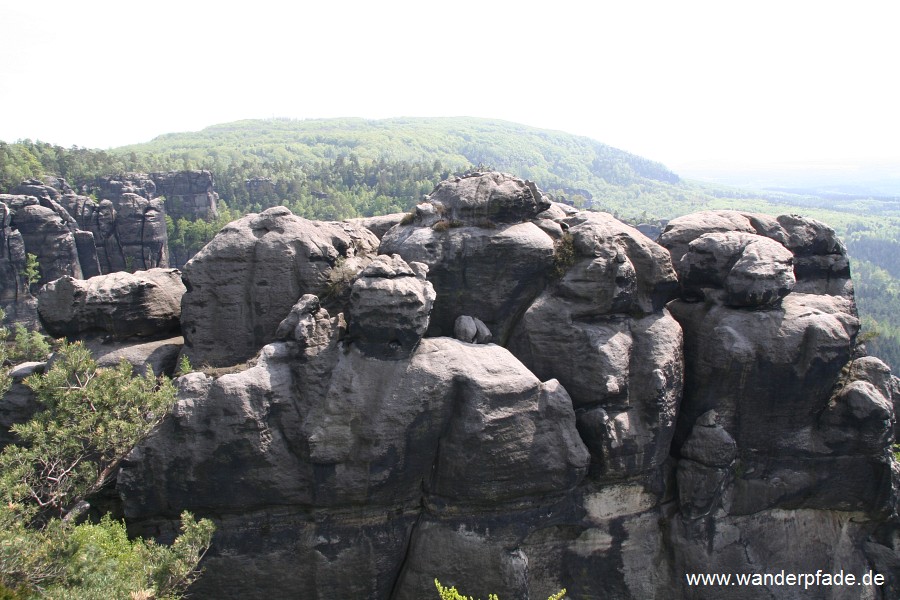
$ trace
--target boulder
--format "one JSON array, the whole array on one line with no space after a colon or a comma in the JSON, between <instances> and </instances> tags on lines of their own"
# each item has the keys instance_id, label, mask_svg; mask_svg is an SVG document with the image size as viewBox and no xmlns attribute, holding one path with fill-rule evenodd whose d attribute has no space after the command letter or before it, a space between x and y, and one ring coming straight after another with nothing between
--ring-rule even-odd
<instances>
[{"instance_id":1,"label":"boulder","mask_svg":"<svg viewBox=\"0 0 900 600\"><path fill-rule=\"evenodd\" d=\"M435 206L439 214L450 221L461 221L474 226L481 221L496 223L517 223L532 219L539 213L550 207L550 202L543 199L542 195L533 182L525 181L509 174L497 172L476 172L471 174L446 180L439 183L428 197L428 201Z\"/></svg>"},{"instance_id":2,"label":"boulder","mask_svg":"<svg viewBox=\"0 0 900 600\"><path fill-rule=\"evenodd\" d=\"M703 295L702 288L713 287L725 290L725 303L731 306L758 307L777 303L792 290L796 282L793 270L793 254L785 247L771 239L743 232L706 233L692 241L677 265L678 276L684 293Z\"/></svg>"},{"instance_id":3,"label":"boulder","mask_svg":"<svg viewBox=\"0 0 900 600\"><path fill-rule=\"evenodd\" d=\"M53 336L80 337L92 334L109 335L116 339L124 339L134 336L151 336L178 330L181 311L181 300L185 291L180 272L174 269L153 269L134 273L119 272L83 280L65 276L44 286L38 295L38 312L48 333Z\"/></svg>"},{"instance_id":4,"label":"boulder","mask_svg":"<svg viewBox=\"0 0 900 600\"><path fill-rule=\"evenodd\" d=\"M351 334L362 348L382 352L385 345L398 352L407 353L413 350L425 332L435 297L434 287L426 279L427 267L419 262L415 271L398 254L391 257L382 255L374 258L370 264L362 270L353 284L350 301L352 305L349 325Z\"/></svg>"},{"instance_id":5,"label":"boulder","mask_svg":"<svg viewBox=\"0 0 900 600\"><path fill-rule=\"evenodd\" d=\"M463 315L458 317L454 325L454 337L459 340L465 342L482 344L489 343L492 339L491 332L481 320L467 315Z\"/></svg>"},{"instance_id":6,"label":"boulder","mask_svg":"<svg viewBox=\"0 0 900 600\"><path fill-rule=\"evenodd\" d=\"M134 342L130 341L122 342L111 339L92 339L86 340L85 345L91 352L99 367L108 368L116 367L124 360L132 366L135 375L143 376L149 374L155 377L162 375L173 377L177 370L179 355L183 345L183 339L180 335L159 340Z\"/></svg>"}]
</instances>

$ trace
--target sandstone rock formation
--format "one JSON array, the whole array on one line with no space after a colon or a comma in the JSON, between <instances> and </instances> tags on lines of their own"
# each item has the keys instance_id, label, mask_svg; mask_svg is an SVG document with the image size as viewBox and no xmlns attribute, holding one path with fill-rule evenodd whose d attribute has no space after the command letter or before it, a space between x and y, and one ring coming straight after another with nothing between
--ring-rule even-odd
<instances>
[{"instance_id":1,"label":"sandstone rock formation","mask_svg":"<svg viewBox=\"0 0 900 600\"><path fill-rule=\"evenodd\" d=\"M174 220L182 217L192 220L200 219L213 220L218 216L218 195L215 191L212 174L207 170L189 170L187 171L155 172L148 175L155 185L156 194L165 198L166 211Z\"/></svg>"},{"instance_id":2,"label":"sandstone rock formation","mask_svg":"<svg viewBox=\"0 0 900 600\"><path fill-rule=\"evenodd\" d=\"M183 299L182 328L185 339L185 353L194 365L230 366L251 358L266 344L274 340L277 327L302 294L313 293L326 301L341 299L356 273L369 262L377 247L377 238L367 230L349 224L314 222L292 215L286 207L273 207L260 214L251 214L228 225L184 267L183 277L188 290Z\"/></svg>"},{"instance_id":3,"label":"sandstone rock formation","mask_svg":"<svg viewBox=\"0 0 900 600\"><path fill-rule=\"evenodd\" d=\"M898 382L880 360L862 355L846 253L830 229L814 220L727 211L692 215L671 221L657 244L609 216L546 202L534 185L500 173L484 173L442 183L407 222L400 221L381 239L350 224L309 222L280 207L229 224L185 269L184 350L194 364L243 365L218 378L196 372L180 378L175 411L125 460L117 484L132 532L170 538L182 509L214 518L219 528L193 594L206 598L417 599L434 597L433 580L501 598L543 598L565 586L572 598L895 598L900 596L900 521L897 514L900 467L892 454ZM888 583L845 587L691 587L684 576L691 573L778 573L876 572Z\"/></svg>"},{"instance_id":4,"label":"sandstone rock formation","mask_svg":"<svg viewBox=\"0 0 900 600\"><path fill-rule=\"evenodd\" d=\"M17 322L34 328L37 322L36 299L31 295L28 284L24 274L26 266L26 254L24 242L21 233L10 226L12 214L8 206L0 200L0 308L6 313L6 322L10 323Z\"/></svg>"},{"instance_id":5,"label":"sandstone rock formation","mask_svg":"<svg viewBox=\"0 0 900 600\"><path fill-rule=\"evenodd\" d=\"M425 263L429 268L429 278L438 293L428 335L452 335L457 317L464 314L478 318L489 328L495 340L505 343L513 324L545 285L548 273L553 264L554 240L530 220L549 207L535 187L510 175L497 173L479 173L463 178L457 178L438 185L428 201L418 206L411 222L397 225L383 236L379 249L380 253L401 255L405 260Z\"/></svg>"},{"instance_id":6,"label":"sandstone rock formation","mask_svg":"<svg viewBox=\"0 0 900 600\"><path fill-rule=\"evenodd\" d=\"M40 290L38 298L38 311L49 334L58 337L78 338L90 334L108 335L116 339L123 339L134 336L148 336L175 331L179 325L182 297L185 291L180 272L174 269L152 269L133 273L118 272L85 280L63 277L47 284Z\"/></svg>"}]
</instances>

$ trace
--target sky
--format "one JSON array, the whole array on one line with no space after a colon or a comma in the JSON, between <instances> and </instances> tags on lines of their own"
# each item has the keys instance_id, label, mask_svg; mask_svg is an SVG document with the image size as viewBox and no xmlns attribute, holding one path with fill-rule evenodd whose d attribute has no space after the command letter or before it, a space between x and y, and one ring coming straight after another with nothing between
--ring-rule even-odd
<instances>
[{"instance_id":1,"label":"sky","mask_svg":"<svg viewBox=\"0 0 900 600\"><path fill-rule=\"evenodd\" d=\"M900 36L896 35L897 9L893 1L769 0L739 1L597 0L593 2L419 1L220 2L156 0L104 1L0 0L0 140L10 142L25 138L69 146L104 148L147 141L163 133L198 130L213 124L248 118L291 118L433 116L472 116L494 118L583 135L682 170L704 165L847 165L874 161L900 165Z\"/></svg>"}]
</instances>

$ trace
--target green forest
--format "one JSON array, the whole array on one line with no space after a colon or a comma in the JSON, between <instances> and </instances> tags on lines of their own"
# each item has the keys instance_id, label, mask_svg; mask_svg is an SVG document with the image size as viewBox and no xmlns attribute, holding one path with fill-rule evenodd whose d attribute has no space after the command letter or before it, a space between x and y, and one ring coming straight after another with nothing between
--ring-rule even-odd
<instances>
[{"instance_id":1,"label":"green forest","mask_svg":"<svg viewBox=\"0 0 900 600\"><path fill-rule=\"evenodd\" d=\"M834 227L846 242L851 257L859 309L866 329L874 334L868 349L888 362L895 371L900 367L900 252L900 198L856 198L828 199L815 196L735 189L684 180L659 163L611 147L588 138L501 121L471 118L399 118L395 119L247 120L213 126L197 132L165 134L147 143L103 151L22 140L12 143L0 142L0 192L9 192L23 179L53 174L66 179L74 188L88 192L98 177L128 172L204 169L212 171L220 201L220 217L214 222L169 219L169 240L174 261L179 264L201 248L229 220L279 204L306 218L332 220L408 211L442 179L480 166L507 171L535 181L546 193L579 207L610 212L626 222L659 225L669 219L698 210L727 208L774 214L795 213L819 219Z\"/></svg>"}]
</instances>

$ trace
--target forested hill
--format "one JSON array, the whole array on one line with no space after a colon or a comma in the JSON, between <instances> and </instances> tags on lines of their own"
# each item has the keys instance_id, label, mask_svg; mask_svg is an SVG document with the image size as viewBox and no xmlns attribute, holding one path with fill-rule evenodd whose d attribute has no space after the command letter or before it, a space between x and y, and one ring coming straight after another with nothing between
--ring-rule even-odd
<instances>
[{"instance_id":1,"label":"forested hill","mask_svg":"<svg viewBox=\"0 0 900 600\"><path fill-rule=\"evenodd\" d=\"M438 162L451 169L481 164L494 165L539 182L547 188L584 188L600 192L605 185L623 186L652 182L678 183L679 178L659 163L621 151L589 138L502 121L461 117L457 118L399 118L379 120L346 119L292 120L281 119L241 121L213 126L195 133L165 134L148 143L117 149L117 153L132 152L183 161L186 167L205 165L213 170L242 162L252 156L274 161L308 165L352 155L362 162L379 161ZM209 148L217 151L210 156Z\"/></svg>"},{"instance_id":2,"label":"forested hill","mask_svg":"<svg viewBox=\"0 0 900 600\"><path fill-rule=\"evenodd\" d=\"M812 196L755 192L711 186L681 179L663 165L587 138L503 121L463 118L429 118L288 120L284 119L246 120L212 126L197 132L165 134L145 143L104 151L27 141L0 144L0 193L9 192L24 179L52 175L66 178L75 188L88 190L99 177L122 173L201 169L211 170L221 202L218 222L179 220L169 222L169 244L178 265L204 245L227 220L281 203L298 215L315 219L334 220L409 210L442 179L480 165L510 172L534 181L546 192L581 207L605 211L632 223L663 220L700 210L729 208L777 214L798 213L817 218L835 227L848 243L861 312L868 328L880 331L873 350L900 368L900 253L900 202L895 199L849 198L840 201Z\"/></svg>"}]
</instances>

